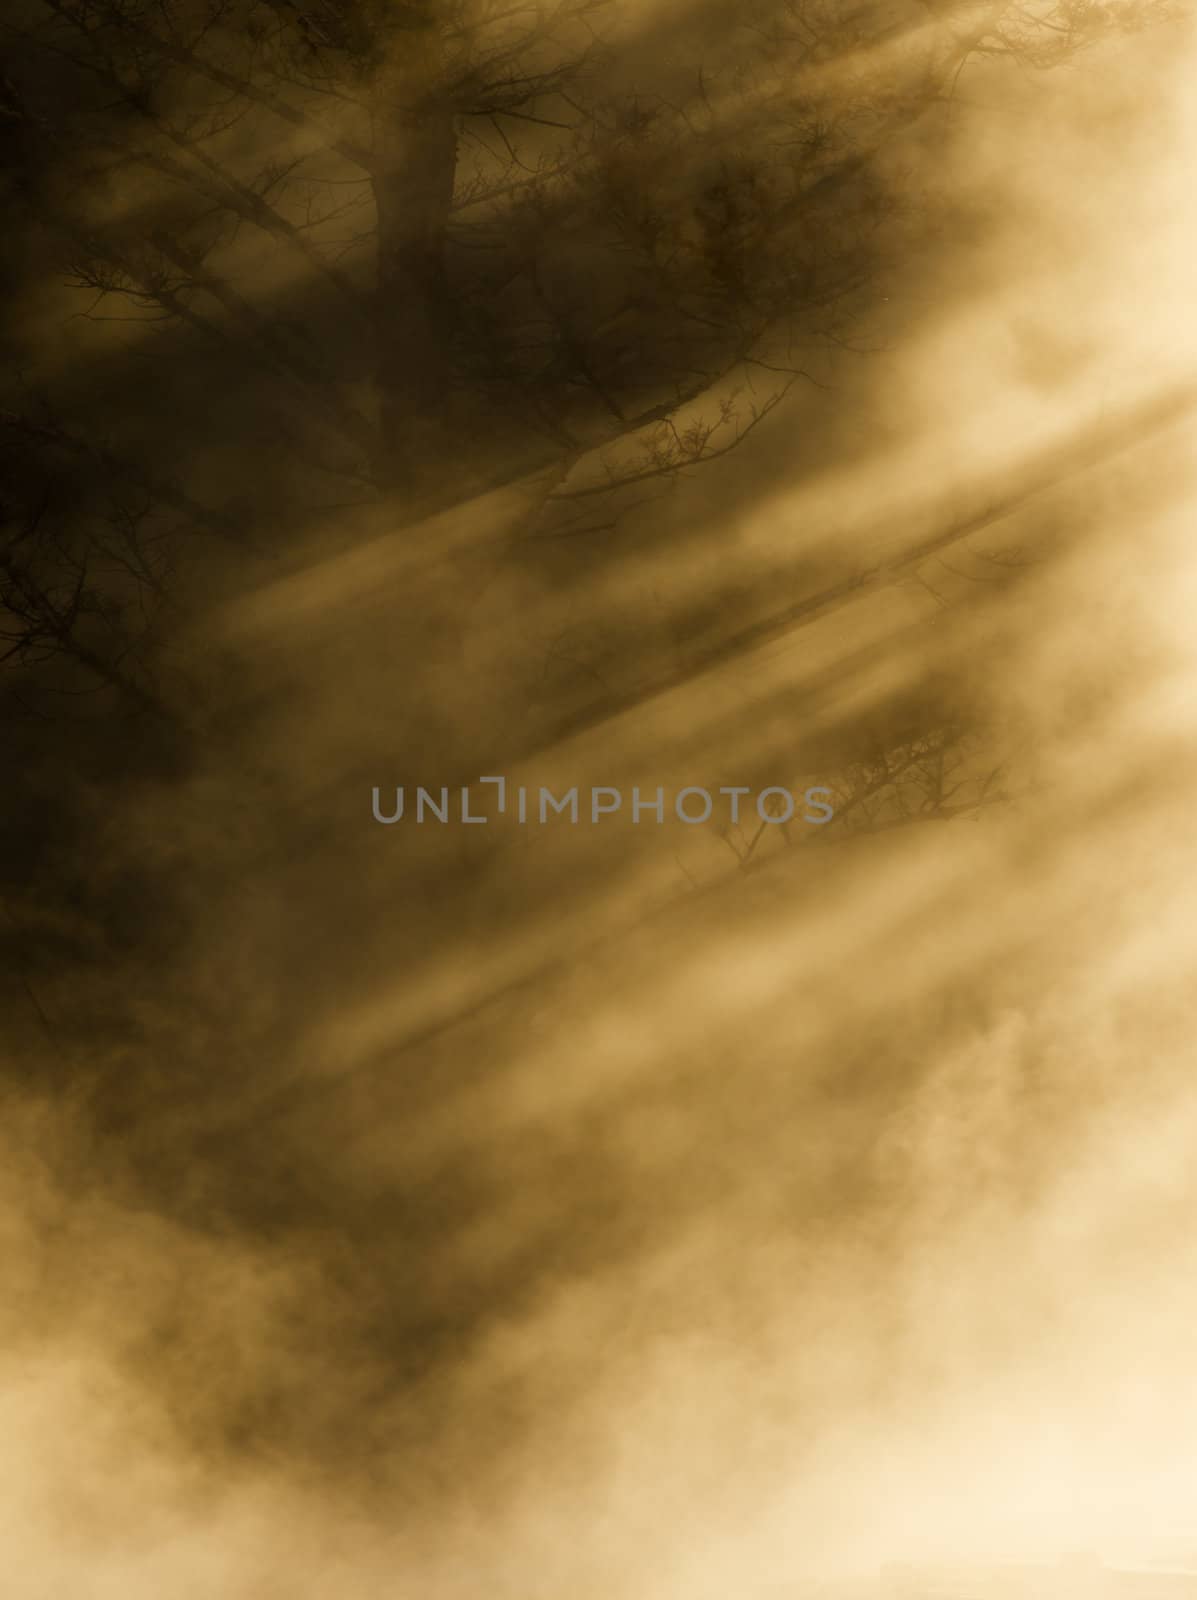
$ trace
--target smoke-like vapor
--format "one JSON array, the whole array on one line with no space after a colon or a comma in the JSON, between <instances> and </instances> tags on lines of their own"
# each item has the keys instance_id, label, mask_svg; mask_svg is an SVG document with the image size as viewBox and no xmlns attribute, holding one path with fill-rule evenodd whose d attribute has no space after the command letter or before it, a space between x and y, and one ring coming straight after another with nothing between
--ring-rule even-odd
<instances>
[{"instance_id":1,"label":"smoke-like vapor","mask_svg":"<svg viewBox=\"0 0 1197 1600\"><path fill-rule=\"evenodd\" d=\"M12 944L5 984L3 1491L7 1592L25 1597L510 1596L759 1596L898 1563L1172 1555L1197 1568L1193 1030L1191 909L1197 584L1191 537L1197 334L1191 315L1194 40L1179 21L1108 39L1056 74L977 59L957 79L951 132L914 126L893 147L886 182L920 225L880 286L858 348L811 353L810 377L736 450L596 535L519 541L527 475L411 524L389 502L322 518L268 558L182 557L196 600L173 636L166 669L203 736L152 761L87 732L26 810L54 812L34 882L10 872L7 915L40 939ZM372 821L370 787L475 783L485 773L535 788L828 785L836 824L780 831L609 821L478 828ZM59 289L38 288L24 342L83 392L119 383L147 327L104 357L108 329L62 346ZM927 728L954 730L941 807L867 794L870 764ZM643 13L617 69L669 78L668 33L710 20ZM922 38L909 20L877 48L824 69L829 94L855 95L863 75ZM254 292L303 312L303 285L252 277ZM180 419L203 408L200 366L178 374ZM211 455L212 482L241 495L245 462ZM115 896L126 925L97 934L93 907ZM131 176L107 220L149 203ZM946 781L994 802L953 811ZM1083 1566L1058 1581L1088 1594Z\"/></svg>"}]
</instances>

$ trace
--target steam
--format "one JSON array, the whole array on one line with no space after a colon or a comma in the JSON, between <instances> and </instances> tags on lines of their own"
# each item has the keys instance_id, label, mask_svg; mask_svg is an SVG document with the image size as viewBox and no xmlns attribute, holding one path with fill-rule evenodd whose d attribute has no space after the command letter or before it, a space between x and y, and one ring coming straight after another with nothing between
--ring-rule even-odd
<instances>
[{"instance_id":1,"label":"steam","mask_svg":"<svg viewBox=\"0 0 1197 1600\"><path fill-rule=\"evenodd\" d=\"M908 183L965 195L944 238L893 276L893 349L834 362L834 393L808 392L710 486L696 477L594 552L495 559L519 485L398 536L371 510L302 570L265 581L205 620L237 658L251 712L189 776L135 785L96 850L138 850L180 893L187 938L161 974L121 973L138 1040L56 1068L63 1094L10 1093L4 1131L5 1359L0 1487L14 1595L30 1596L568 1595L703 1600L901 1561L1151 1554L1161 1538L1190 1540L1196 1402L1191 973L1194 614L1191 279L1195 140L1190 30L1178 25L1105 45L1047 86L978 66L960 80L960 135L940 150L911 147ZM945 684L968 700L1002 758L1009 802L972 820L917 825L774 855L747 873L713 830L550 830L472 843L461 829L379 829L368 820L371 783L448 783L494 771L550 786L731 781L750 757L779 784L842 767L845 730ZM991 524L926 568L688 674L655 657L658 619L714 592L720 618L780 584L819 586L988 506ZM38 993L50 1021L112 981L111 968ZM620 715L596 718L573 656L625 693ZM427 635L394 639L394 594L427 595ZM693 566L645 531L695 525ZM985 556L1014 550L1039 564L1000 584ZM542 695L577 712L565 730L527 709Z\"/></svg>"}]
</instances>

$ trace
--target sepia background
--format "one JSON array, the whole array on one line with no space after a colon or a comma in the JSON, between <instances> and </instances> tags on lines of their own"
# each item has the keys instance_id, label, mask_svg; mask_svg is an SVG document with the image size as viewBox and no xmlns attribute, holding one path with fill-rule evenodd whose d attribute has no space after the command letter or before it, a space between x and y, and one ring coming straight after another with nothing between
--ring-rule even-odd
<instances>
[{"instance_id":1,"label":"sepia background","mask_svg":"<svg viewBox=\"0 0 1197 1600\"><path fill-rule=\"evenodd\" d=\"M1197 1568L1197 1258L1192 993L1197 572L1194 555L1196 45L1184 10L1148 4L546 3L350 0L15 0L3 22L0 139L6 217L0 508L2 1218L0 1546L14 1597L770 1597L904 1563L1051 1562L1080 1551L1112 1566ZM378 826L370 790L469 783L489 772L532 787L829 786L837 816L825 829L583 823ZM1092 1594L1091 1568L1061 1567L1052 1593Z\"/></svg>"}]
</instances>

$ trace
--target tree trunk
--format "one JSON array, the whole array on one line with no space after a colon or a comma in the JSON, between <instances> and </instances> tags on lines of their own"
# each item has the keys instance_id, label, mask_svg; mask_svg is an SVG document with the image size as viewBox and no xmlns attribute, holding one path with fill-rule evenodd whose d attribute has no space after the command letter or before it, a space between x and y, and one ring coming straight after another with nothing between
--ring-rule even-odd
<instances>
[{"instance_id":1,"label":"tree trunk","mask_svg":"<svg viewBox=\"0 0 1197 1600\"><path fill-rule=\"evenodd\" d=\"M454 336L451 298L445 280L445 239L454 188L457 148L455 111L445 91L442 43L430 2L391 19L380 39L387 57L373 81L371 96L375 136L372 182L377 211L377 346L375 371L380 413L383 458L375 465L381 482L388 487L420 493L442 472L453 447L448 424Z\"/></svg>"}]
</instances>

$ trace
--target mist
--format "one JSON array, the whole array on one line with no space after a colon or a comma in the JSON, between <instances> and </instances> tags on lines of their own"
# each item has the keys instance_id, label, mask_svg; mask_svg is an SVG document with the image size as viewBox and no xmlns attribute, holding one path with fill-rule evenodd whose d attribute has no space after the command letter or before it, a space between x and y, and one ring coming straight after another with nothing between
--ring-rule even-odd
<instances>
[{"instance_id":1,"label":"mist","mask_svg":"<svg viewBox=\"0 0 1197 1600\"><path fill-rule=\"evenodd\" d=\"M851 314L800 354L803 377L749 429L777 386L764 366L737 400L743 436L724 459L666 475L601 531L527 525L536 461L454 496L467 466L438 460L434 487L325 506L273 456L252 479L261 394L228 392L228 450L201 426L211 372L184 362L161 417L132 421L144 327L82 326L30 241L6 339L46 382L115 397L113 439L160 430L225 504L250 494L277 511L254 552L185 545L156 695L187 713L177 740L32 680L4 699L14 756L3 981L3 1547L13 1596L552 1596L690 1600L874 1581L888 1564L1042 1563L1076 1600L1093 1585L1078 1551L1110 1566L1197 1568L1192 920L1197 578L1192 547L1197 330L1191 311L1197 121L1192 26L1176 16L1108 37L1051 72L981 54L960 71L943 117L905 127L881 163L900 242ZM837 813L829 827L738 826L588 818L586 791L825 785ZM580 823L375 822L370 790L472 785L582 792ZM718 35L718 19L680 6L624 16L610 81L670 89L669 32ZM851 109L864 76L922 46L910 18L867 49L820 64L820 93ZM308 291L245 256L237 283L302 319ZM574 273L605 270L588 236L570 237ZM102 202L122 217L149 203L132 181Z\"/></svg>"}]
</instances>

